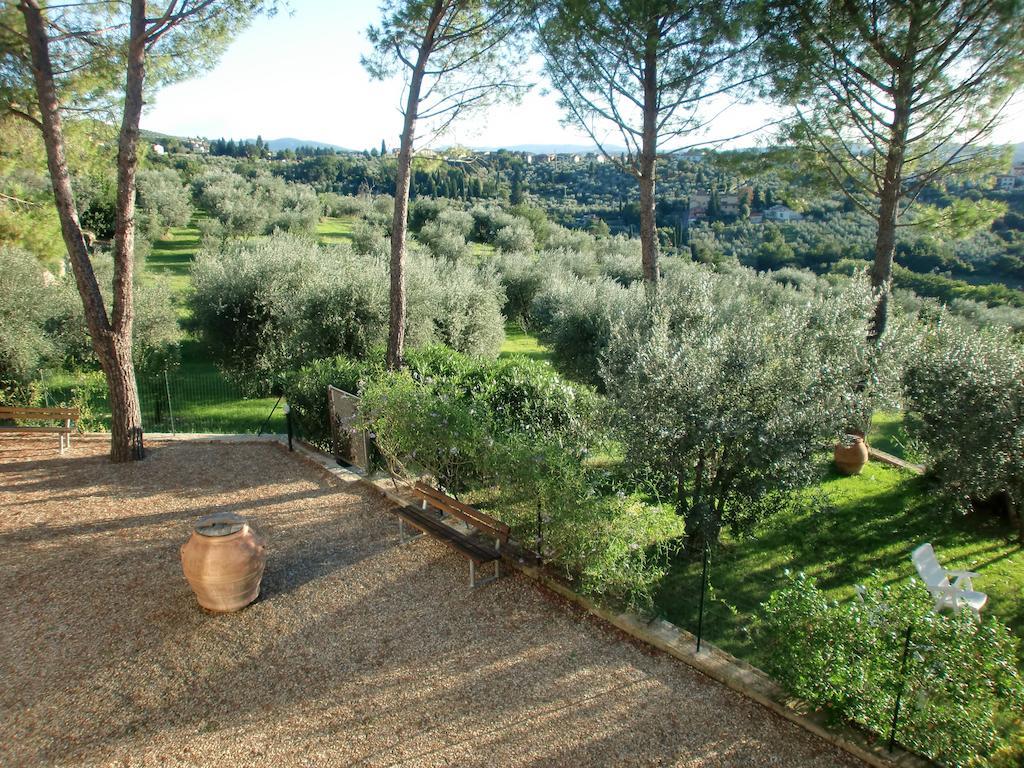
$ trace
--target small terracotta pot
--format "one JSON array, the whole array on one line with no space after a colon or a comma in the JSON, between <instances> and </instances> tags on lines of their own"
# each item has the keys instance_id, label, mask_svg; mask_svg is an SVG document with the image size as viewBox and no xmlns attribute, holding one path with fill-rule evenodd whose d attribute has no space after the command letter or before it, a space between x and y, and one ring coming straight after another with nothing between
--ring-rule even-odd
<instances>
[{"instance_id":1,"label":"small terracotta pot","mask_svg":"<svg viewBox=\"0 0 1024 768\"><path fill-rule=\"evenodd\" d=\"M868 447L862 435L848 434L845 442L837 443L834 450L834 463L837 470L840 474L848 476L859 474L869 459Z\"/></svg>"},{"instance_id":2,"label":"small terracotta pot","mask_svg":"<svg viewBox=\"0 0 1024 768\"><path fill-rule=\"evenodd\" d=\"M220 513L203 518L196 525L191 537L181 548L182 567L186 579L195 593L201 606L212 611L227 612L241 609L257 598L266 560L266 548L242 517L229 513Z\"/></svg>"}]
</instances>

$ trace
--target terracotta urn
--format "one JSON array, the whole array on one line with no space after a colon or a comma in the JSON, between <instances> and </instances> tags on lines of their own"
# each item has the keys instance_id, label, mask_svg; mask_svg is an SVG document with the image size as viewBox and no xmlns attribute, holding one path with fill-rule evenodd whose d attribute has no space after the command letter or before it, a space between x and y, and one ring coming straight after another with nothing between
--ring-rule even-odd
<instances>
[{"instance_id":1,"label":"terracotta urn","mask_svg":"<svg viewBox=\"0 0 1024 768\"><path fill-rule=\"evenodd\" d=\"M859 474L869 459L868 447L862 434L847 434L844 440L836 445L834 451L834 463L837 470L840 474L848 476Z\"/></svg>"},{"instance_id":2,"label":"terracotta urn","mask_svg":"<svg viewBox=\"0 0 1024 768\"><path fill-rule=\"evenodd\" d=\"M258 595L266 560L266 548L242 517L231 513L218 513L199 520L187 542L180 548L183 571L201 606L212 611L227 612L239 610L255 600Z\"/></svg>"}]
</instances>

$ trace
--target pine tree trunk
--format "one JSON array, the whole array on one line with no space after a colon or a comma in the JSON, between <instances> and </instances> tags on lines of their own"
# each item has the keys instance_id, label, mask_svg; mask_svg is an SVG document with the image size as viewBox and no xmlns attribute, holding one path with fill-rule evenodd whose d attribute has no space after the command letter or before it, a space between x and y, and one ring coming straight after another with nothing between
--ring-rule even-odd
<instances>
[{"instance_id":1,"label":"pine tree trunk","mask_svg":"<svg viewBox=\"0 0 1024 768\"><path fill-rule=\"evenodd\" d=\"M141 112L145 49L145 4L143 0L132 0L132 41L130 45L124 116L119 141L118 170L118 196L115 239L113 301L113 322L108 316L93 268L77 213L66 155L59 101L54 78L45 23L37 0L22 0L19 7L24 17L31 51L42 133L58 217L83 307L92 346L107 380L112 414L111 460L119 462L141 457L135 442L141 443L141 414L132 359L132 350L135 171L137 167L136 146Z\"/></svg>"},{"instance_id":2,"label":"pine tree trunk","mask_svg":"<svg viewBox=\"0 0 1024 768\"><path fill-rule=\"evenodd\" d=\"M658 258L659 248L656 219L656 174L658 99L657 84L657 37L655 32L648 36L644 74L644 108L638 180L640 189L640 230L643 280L649 289L656 288L659 278Z\"/></svg>"},{"instance_id":3,"label":"pine tree trunk","mask_svg":"<svg viewBox=\"0 0 1024 768\"><path fill-rule=\"evenodd\" d=\"M887 324L888 312L900 201L903 193L903 170L909 126L911 97L913 90L913 81L911 75L900 75L894 100L894 117L889 139L888 152L879 200L878 225L873 263L870 273L872 287L876 294L876 304L869 339L877 342L884 333Z\"/></svg>"},{"instance_id":4,"label":"pine tree trunk","mask_svg":"<svg viewBox=\"0 0 1024 768\"><path fill-rule=\"evenodd\" d=\"M132 346L130 337L110 333L105 340L103 353L100 357L101 365L107 380L111 410L111 461L124 462L141 458L142 424L141 413L134 368L132 361Z\"/></svg>"},{"instance_id":5,"label":"pine tree trunk","mask_svg":"<svg viewBox=\"0 0 1024 768\"><path fill-rule=\"evenodd\" d=\"M407 308L405 271L410 183L416 123L424 74L444 10L443 0L435 0L427 27L410 80L396 171L396 186L391 238L390 269L390 309L387 363L389 369L398 370L404 363L405 331Z\"/></svg>"}]
</instances>

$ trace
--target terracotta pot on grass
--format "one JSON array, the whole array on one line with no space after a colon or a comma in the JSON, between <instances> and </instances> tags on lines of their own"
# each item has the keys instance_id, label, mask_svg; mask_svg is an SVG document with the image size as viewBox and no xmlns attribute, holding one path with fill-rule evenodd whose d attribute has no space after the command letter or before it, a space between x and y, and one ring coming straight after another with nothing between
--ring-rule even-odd
<instances>
[{"instance_id":1,"label":"terracotta pot on grass","mask_svg":"<svg viewBox=\"0 0 1024 768\"><path fill-rule=\"evenodd\" d=\"M852 433L846 435L844 441L836 444L834 451L834 463L838 473L849 476L859 474L869 459L868 447L862 434Z\"/></svg>"},{"instance_id":2,"label":"terracotta pot on grass","mask_svg":"<svg viewBox=\"0 0 1024 768\"><path fill-rule=\"evenodd\" d=\"M201 519L196 525L190 538L181 548L182 567L186 579L194 591L201 606L212 611L226 612L239 610L255 600L258 594L266 560L266 550L262 541L256 536L243 518L231 513L219 513Z\"/></svg>"}]
</instances>

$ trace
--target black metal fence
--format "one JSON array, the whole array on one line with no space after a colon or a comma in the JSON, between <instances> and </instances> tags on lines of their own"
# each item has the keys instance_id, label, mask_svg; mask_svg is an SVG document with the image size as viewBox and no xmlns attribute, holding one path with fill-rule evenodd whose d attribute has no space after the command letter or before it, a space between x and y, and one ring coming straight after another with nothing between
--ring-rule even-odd
<instances>
[{"instance_id":1,"label":"black metal fence","mask_svg":"<svg viewBox=\"0 0 1024 768\"><path fill-rule=\"evenodd\" d=\"M137 376L144 432L240 434L262 432L285 433L284 403L276 397L255 398L246 396L238 387L215 370L194 370L184 368L172 371L161 371ZM61 372L42 376L40 380L42 400L47 405L74 405L82 410L82 429L97 431L109 429L110 412L107 388L102 375L97 373L69 374Z\"/></svg>"}]
</instances>

